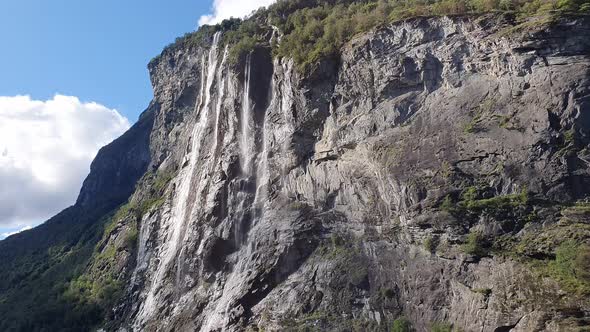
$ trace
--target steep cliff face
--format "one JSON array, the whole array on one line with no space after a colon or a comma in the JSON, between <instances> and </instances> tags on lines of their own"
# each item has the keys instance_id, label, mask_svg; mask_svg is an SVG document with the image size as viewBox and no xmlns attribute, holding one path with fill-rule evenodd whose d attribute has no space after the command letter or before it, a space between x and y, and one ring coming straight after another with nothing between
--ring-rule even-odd
<instances>
[{"instance_id":1,"label":"steep cliff face","mask_svg":"<svg viewBox=\"0 0 590 332\"><path fill-rule=\"evenodd\" d=\"M342 49L339 59L325 59L305 74L288 58L272 57L270 47L259 46L235 63L223 39L224 29L210 36L208 48L184 43L168 49L149 66L155 98L135 129L99 154L74 209L107 215L108 222L88 216L89 224L101 227L85 240L89 247L83 272L66 279L66 293L80 305L90 303L107 308L105 330L134 331L215 331L270 330L389 331L394 320L404 317L419 331L449 326L466 331L570 331L590 324L589 277L590 205L587 201L590 190L590 22L587 17L564 17L552 23L533 19L516 26L508 16L418 18L393 24L356 37ZM0 310L17 301L0 293ZM64 251L85 249L75 239ZM116 214L108 212L132 195ZM282 37L276 29L268 38L275 42ZM18 238L0 244L5 249ZM106 294L119 294L105 301Z\"/></svg>"},{"instance_id":2,"label":"steep cliff face","mask_svg":"<svg viewBox=\"0 0 590 332\"><path fill-rule=\"evenodd\" d=\"M533 21L515 28L506 17L492 16L477 17L425 18L406 21L357 37L343 49L340 61L324 60L311 74L301 75L289 59L272 59L269 49L257 48L237 65L228 62L228 48L221 43L223 32L214 34L209 48L189 47L168 49L150 68L155 92L156 118L152 136L153 168L160 174L172 174L164 189L162 201L144 214L139 223L137 256L124 301L116 311L118 325L125 330L200 331L256 329L388 330L394 319L405 315L419 331L445 321L465 331L519 331L571 329L588 324L590 311L583 279L575 280L575 287L538 266L555 264L556 247L572 238L579 251L590 237L585 204L570 205L589 196L588 147L590 122L590 36L587 18L565 18L549 26ZM134 198L140 200L152 186L139 186Z\"/></svg>"}]
</instances>

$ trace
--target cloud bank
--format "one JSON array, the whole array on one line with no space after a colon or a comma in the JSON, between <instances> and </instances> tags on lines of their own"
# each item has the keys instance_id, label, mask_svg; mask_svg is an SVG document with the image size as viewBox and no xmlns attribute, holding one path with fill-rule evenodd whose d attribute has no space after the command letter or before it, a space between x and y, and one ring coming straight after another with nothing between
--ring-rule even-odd
<instances>
[{"instance_id":1,"label":"cloud bank","mask_svg":"<svg viewBox=\"0 0 590 332\"><path fill-rule=\"evenodd\" d=\"M123 133L130 125L128 120L116 111L96 103L83 103L76 97L57 95L53 99L45 101L32 100L29 96L0 97L0 229L23 229L41 222L75 202L83 180L88 173L90 164L100 147L104 146Z\"/></svg>"},{"instance_id":2,"label":"cloud bank","mask_svg":"<svg viewBox=\"0 0 590 332\"><path fill-rule=\"evenodd\" d=\"M2 233L0 236L0 240L1 239L8 237L12 235L14 235L27 230L32 229L32 226L28 225L21 228L20 229L15 231Z\"/></svg>"},{"instance_id":3,"label":"cloud bank","mask_svg":"<svg viewBox=\"0 0 590 332\"><path fill-rule=\"evenodd\" d=\"M227 19L232 17L237 18L242 18L253 12L261 7L265 7L275 2L277 0L214 0L214 2L210 14L202 16L199 20L199 26L207 24L212 25L220 22L224 19Z\"/></svg>"}]
</instances>

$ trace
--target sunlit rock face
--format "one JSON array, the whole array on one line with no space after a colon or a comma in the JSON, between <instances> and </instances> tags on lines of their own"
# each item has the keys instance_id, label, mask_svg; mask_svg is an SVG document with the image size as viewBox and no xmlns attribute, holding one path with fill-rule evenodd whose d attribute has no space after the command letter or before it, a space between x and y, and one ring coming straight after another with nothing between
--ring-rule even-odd
<instances>
[{"instance_id":1,"label":"sunlit rock face","mask_svg":"<svg viewBox=\"0 0 590 332\"><path fill-rule=\"evenodd\" d=\"M260 47L233 63L221 31L211 36L207 47L183 46L168 49L149 66L155 97L145 115L151 128L147 145L135 145L142 172L170 175L170 181L149 185L147 181L128 178L138 183L130 201L141 202L161 189L162 197L145 209L138 223L122 218L104 245L122 243L116 232L138 226L136 249L116 251L116 267L125 288L123 298L112 311L107 329L126 331L283 331L296 330L357 331L388 331L397 317L405 316L419 332L428 330L435 324L448 323L462 331L558 331L576 328L590 321L589 299L568 291L550 278L542 278L530 265L513 254L530 259L555 257L539 236L560 229L579 230L567 236L587 236L588 215L563 216L562 207L590 195L589 153L590 105L590 39L588 18L564 18L548 29L528 24L523 32L502 16L492 15L482 17L420 18L397 23L356 37L342 49L339 59L323 60L312 70L303 74L289 58L273 58L270 49ZM121 172L99 173L104 164L100 154L79 201L83 203L103 194L108 181L122 181ZM487 238L490 243L472 243L475 235ZM124 157L111 159L117 166Z\"/></svg>"},{"instance_id":2,"label":"sunlit rock face","mask_svg":"<svg viewBox=\"0 0 590 332\"><path fill-rule=\"evenodd\" d=\"M448 322L466 331L509 331L556 330L588 315L588 302L562 295L557 283L539 277L508 255L490 254L477 257L464 253L461 244L473 230L494 238L509 235L520 240L542 225L520 222L517 213L504 216L483 213L475 217L457 214L443 204L447 197L456 202L469 187L485 188L487 197L513 196L526 191L530 200L565 202L585 198L590 187L586 149L574 149L564 154L564 133L574 131L577 146L588 145L590 41L585 32L589 22L579 19L566 20L549 29L508 35L509 23L493 15L481 18L437 18L406 21L357 37L342 50L340 61L323 60L311 73L301 74L289 59L273 59L268 49L258 48L237 64L228 62L228 49L221 45L222 31L211 38L211 47L168 50L150 69L155 93L155 123L151 138L153 169L174 170L175 176L166 189L165 203L142 216L137 256L124 303L118 308L121 329L171 331L238 331L250 328L280 331L305 327L337 331L363 327L369 330L388 330L393 320L403 314L419 330L426 330L435 322ZM546 227L558 222L558 216L549 209L535 208Z\"/></svg>"}]
</instances>

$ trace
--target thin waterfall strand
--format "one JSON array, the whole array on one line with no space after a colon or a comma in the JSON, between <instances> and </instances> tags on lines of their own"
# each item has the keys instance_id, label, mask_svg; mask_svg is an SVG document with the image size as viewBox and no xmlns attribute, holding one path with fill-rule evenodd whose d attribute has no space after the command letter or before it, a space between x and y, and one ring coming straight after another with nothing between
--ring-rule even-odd
<instances>
[{"instance_id":1,"label":"thin waterfall strand","mask_svg":"<svg viewBox=\"0 0 590 332\"><path fill-rule=\"evenodd\" d=\"M195 172L195 167L199 151L201 137L208 121L209 103L211 98L210 94L211 88L214 82L218 59L218 54L217 54L221 33L216 33L213 42L212 46L209 51L208 58L205 89L201 85L201 92L205 97L200 99L196 107L200 109L197 115L198 120L193 127L189 162L186 168L179 176L178 190L174 200L170 219L168 221L172 229L166 238L166 242L160 256L160 263L156 271L150 288L144 303L138 315L140 322L144 317L148 317L155 309L155 294L168 269L170 264L177 255L180 240L183 235L187 216L187 211L191 202L188 201L192 179ZM200 76L202 81L204 76Z\"/></svg>"},{"instance_id":2,"label":"thin waterfall strand","mask_svg":"<svg viewBox=\"0 0 590 332\"><path fill-rule=\"evenodd\" d=\"M251 55L248 53L246 64L244 79L243 95L241 115L241 150L240 161L243 175L250 175L254 141L254 137L251 123L252 119L250 97Z\"/></svg>"},{"instance_id":3,"label":"thin waterfall strand","mask_svg":"<svg viewBox=\"0 0 590 332\"><path fill-rule=\"evenodd\" d=\"M226 45L223 55L222 61L217 75L218 89L217 93L216 114L214 128L213 142L213 146L211 150L211 156L214 160L217 155L217 150L219 143L219 137L220 115L222 110L223 102L225 95L225 89L227 77L223 75L223 69L225 66L228 54L228 46ZM211 163L210 167L213 168L215 167L215 163Z\"/></svg>"}]
</instances>

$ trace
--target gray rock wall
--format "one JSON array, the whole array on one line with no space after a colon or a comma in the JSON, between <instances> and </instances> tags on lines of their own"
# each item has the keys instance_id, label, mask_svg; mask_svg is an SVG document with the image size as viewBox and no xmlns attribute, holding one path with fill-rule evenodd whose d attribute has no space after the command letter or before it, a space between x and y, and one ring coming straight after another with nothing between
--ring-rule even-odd
<instances>
[{"instance_id":1,"label":"gray rock wall","mask_svg":"<svg viewBox=\"0 0 590 332\"><path fill-rule=\"evenodd\" d=\"M491 238L519 238L559 222L552 210L534 207L543 220L524 225L514 211L502 217L485 214L461 216L440 207L446 197L456 199L470 187L486 188L480 194L489 198L526 192L536 202L567 202L588 197L590 180L587 153L590 104L590 37L587 18L567 18L548 28L532 23L516 29L507 17L423 18L397 23L354 39L343 49L340 61L325 60L309 75L300 75L289 59L271 59L270 50L259 48L237 65L231 65L217 34L210 49L192 48L171 50L150 67L154 90L155 125L151 135L152 168L174 172L175 176L166 189L165 203L145 214L141 222L137 262L125 299L122 329L145 331L241 331L247 328L282 331L302 328L326 330L388 330L393 320L404 314L419 331L427 330L434 322L447 322L464 331L526 331L567 329L589 318L589 302L566 294L554 280L539 277L519 260L497 252L477 258L461 250L468 233L476 230ZM424 248L427 241L436 241L436 249Z\"/></svg>"}]
</instances>

